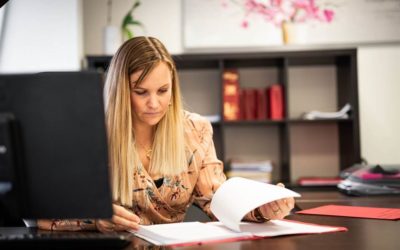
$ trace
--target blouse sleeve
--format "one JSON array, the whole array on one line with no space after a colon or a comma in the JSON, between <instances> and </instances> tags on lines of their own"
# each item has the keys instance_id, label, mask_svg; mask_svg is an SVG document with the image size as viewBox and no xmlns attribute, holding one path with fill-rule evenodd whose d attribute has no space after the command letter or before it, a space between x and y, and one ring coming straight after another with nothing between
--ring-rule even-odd
<instances>
[{"instance_id":1,"label":"blouse sleeve","mask_svg":"<svg viewBox=\"0 0 400 250\"><path fill-rule=\"evenodd\" d=\"M200 136L200 144L195 154L199 154L201 159L196 162L199 164L199 175L195 186L194 193L194 203L200 207L211 219L216 220L215 216L214 216L210 210L210 205L212 197L215 192L219 187L226 179L226 178L223 172L223 162L217 159L215 147L212 138L213 133L211 124L206 120L202 122L201 127L199 132Z\"/></svg>"},{"instance_id":2,"label":"blouse sleeve","mask_svg":"<svg viewBox=\"0 0 400 250\"><path fill-rule=\"evenodd\" d=\"M96 221L91 219L83 220L61 220L55 219L53 220L41 219L37 221L37 225L39 229L45 230L58 231L92 231L97 230L95 222Z\"/></svg>"},{"instance_id":3,"label":"blouse sleeve","mask_svg":"<svg viewBox=\"0 0 400 250\"><path fill-rule=\"evenodd\" d=\"M194 191L194 203L200 207L212 220L218 220L212 213L210 209L211 200L216 191L226 179L226 177L223 171L223 162L217 159L216 152L212 137L213 137L213 132L211 124L206 120L201 123L199 130L200 138L200 145L197 152L201 157L199 175ZM254 210L245 215L244 219L242 220L256 222L263 222L264 220L258 216L255 210Z\"/></svg>"}]
</instances>

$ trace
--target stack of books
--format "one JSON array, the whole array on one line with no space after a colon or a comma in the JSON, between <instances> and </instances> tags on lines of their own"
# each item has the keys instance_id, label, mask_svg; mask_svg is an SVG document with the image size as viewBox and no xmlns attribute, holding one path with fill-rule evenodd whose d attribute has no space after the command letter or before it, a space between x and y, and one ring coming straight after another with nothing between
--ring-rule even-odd
<instances>
[{"instance_id":1,"label":"stack of books","mask_svg":"<svg viewBox=\"0 0 400 250\"><path fill-rule=\"evenodd\" d=\"M271 183L272 168L273 169L271 161L267 160L256 161L236 160L232 160L230 163L230 169L227 173L228 178L237 177L241 177L249 179L266 183Z\"/></svg>"},{"instance_id":2,"label":"stack of books","mask_svg":"<svg viewBox=\"0 0 400 250\"><path fill-rule=\"evenodd\" d=\"M224 120L227 121L250 120L264 120L268 119L275 120L282 120L284 117L284 99L283 86L280 84L273 84L263 88L240 88L239 79L239 72L235 69L231 69L229 70L225 70L223 74L223 94Z\"/></svg>"}]
</instances>

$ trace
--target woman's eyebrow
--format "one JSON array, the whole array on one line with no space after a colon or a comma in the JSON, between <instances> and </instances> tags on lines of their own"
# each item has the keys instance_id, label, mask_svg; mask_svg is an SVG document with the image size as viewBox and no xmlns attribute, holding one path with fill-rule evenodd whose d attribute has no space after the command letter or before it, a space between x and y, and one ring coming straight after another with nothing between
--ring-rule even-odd
<instances>
[{"instance_id":1,"label":"woman's eyebrow","mask_svg":"<svg viewBox=\"0 0 400 250\"><path fill-rule=\"evenodd\" d=\"M135 86L137 87L134 87L134 89L146 90L148 89L139 86ZM167 87L171 84L168 83L166 84L165 84L159 87L160 88L158 89Z\"/></svg>"}]
</instances>

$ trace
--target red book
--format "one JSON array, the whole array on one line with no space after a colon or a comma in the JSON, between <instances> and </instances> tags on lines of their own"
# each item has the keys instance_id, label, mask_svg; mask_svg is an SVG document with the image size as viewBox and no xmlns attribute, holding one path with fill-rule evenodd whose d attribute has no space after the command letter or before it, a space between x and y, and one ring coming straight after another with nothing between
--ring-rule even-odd
<instances>
[{"instance_id":1,"label":"red book","mask_svg":"<svg viewBox=\"0 0 400 250\"><path fill-rule=\"evenodd\" d=\"M256 94L256 90L254 89L245 89L243 90L244 104L243 102L244 108L244 120L255 120L256 118L256 111L257 105Z\"/></svg>"},{"instance_id":2,"label":"red book","mask_svg":"<svg viewBox=\"0 0 400 250\"><path fill-rule=\"evenodd\" d=\"M225 70L223 74L223 110L224 120L240 120L240 113L239 106L240 102L239 97L239 76L237 70Z\"/></svg>"},{"instance_id":3,"label":"red book","mask_svg":"<svg viewBox=\"0 0 400 250\"><path fill-rule=\"evenodd\" d=\"M239 110L240 116L239 114L240 120L245 120L245 98L244 94L245 90L243 89L239 89Z\"/></svg>"},{"instance_id":4,"label":"red book","mask_svg":"<svg viewBox=\"0 0 400 250\"><path fill-rule=\"evenodd\" d=\"M259 120L263 120L267 119L267 94L265 89L263 88L261 89L257 89L256 92L257 107L256 110L256 119Z\"/></svg>"},{"instance_id":5,"label":"red book","mask_svg":"<svg viewBox=\"0 0 400 250\"><path fill-rule=\"evenodd\" d=\"M273 84L275 85L271 85L268 89L269 113L269 118L272 120L279 120L283 119L283 90L282 85L278 84Z\"/></svg>"}]
</instances>

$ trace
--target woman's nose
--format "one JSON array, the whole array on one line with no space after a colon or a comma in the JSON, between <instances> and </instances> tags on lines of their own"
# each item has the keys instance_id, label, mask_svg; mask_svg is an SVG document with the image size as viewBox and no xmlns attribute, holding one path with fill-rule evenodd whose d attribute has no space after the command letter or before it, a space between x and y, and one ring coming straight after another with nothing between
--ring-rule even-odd
<instances>
[{"instance_id":1,"label":"woman's nose","mask_svg":"<svg viewBox=\"0 0 400 250\"><path fill-rule=\"evenodd\" d=\"M156 95L151 95L150 94L149 99L147 103L148 107L153 109L157 108L159 103L158 98Z\"/></svg>"}]
</instances>

